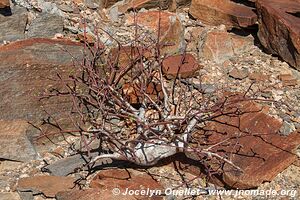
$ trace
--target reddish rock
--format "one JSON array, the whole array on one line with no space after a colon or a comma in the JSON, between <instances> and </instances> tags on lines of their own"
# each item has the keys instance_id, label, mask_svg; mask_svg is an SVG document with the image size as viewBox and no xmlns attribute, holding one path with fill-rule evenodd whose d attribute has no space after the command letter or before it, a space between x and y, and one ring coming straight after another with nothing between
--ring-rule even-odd
<instances>
[{"instance_id":1,"label":"reddish rock","mask_svg":"<svg viewBox=\"0 0 300 200\"><path fill-rule=\"evenodd\" d=\"M10 7L10 1L8 0L0 0L0 8Z\"/></svg>"},{"instance_id":2,"label":"reddish rock","mask_svg":"<svg viewBox=\"0 0 300 200\"><path fill-rule=\"evenodd\" d=\"M37 155L34 148L26 134L28 132L30 125L27 121L23 120L6 121L0 120L0 142L1 146L0 151L0 159L4 159L27 162L29 160L36 159Z\"/></svg>"},{"instance_id":3,"label":"reddish rock","mask_svg":"<svg viewBox=\"0 0 300 200\"><path fill-rule=\"evenodd\" d=\"M124 97L132 104L137 104L144 100L143 99L144 97L146 101L150 103L147 97L145 97L141 91L141 88L137 88L137 86L133 86L132 84L127 83L122 86ZM161 85L156 83L151 82L147 87L146 86L145 92L153 101L157 103L163 100L163 94Z\"/></svg>"},{"instance_id":4,"label":"reddish rock","mask_svg":"<svg viewBox=\"0 0 300 200\"><path fill-rule=\"evenodd\" d=\"M82 51L83 49L80 43L73 42L66 40L38 39L29 39L24 41L14 42L0 47L0 82L1 86L0 95L1 93L0 102L0 119L9 120L22 119L36 124L36 123L41 121L41 119L48 116L43 110L44 109L48 110L54 117L59 116L58 122L62 122L68 119L67 111L70 100L61 98L62 99L54 99L39 101L42 92L54 86L59 86L59 82L51 80L50 79L57 79L57 73L60 73L63 77L71 72L74 72L72 57L79 60L82 58Z\"/></svg>"},{"instance_id":5,"label":"reddish rock","mask_svg":"<svg viewBox=\"0 0 300 200\"><path fill-rule=\"evenodd\" d=\"M211 122L206 126L207 144L208 146L224 141L212 149L222 156L228 155L227 156L234 164L242 169L243 172L237 170L233 167L226 163L223 169L223 180L226 185L234 188L245 189L253 188L258 186L265 181L270 181L279 173L293 163L296 159L295 151L300 142L300 133L294 133L286 137L281 136L277 133L282 125L282 122L270 116L266 113L266 109L262 109L259 105L253 102L245 102L237 105L232 105L231 103L229 110L239 108L241 112L245 112L240 117L240 118L232 116L222 116L215 119L215 122Z\"/></svg>"},{"instance_id":6,"label":"reddish rock","mask_svg":"<svg viewBox=\"0 0 300 200\"><path fill-rule=\"evenodd\" d=\"M162 53L167 53L171 54L179 52L182 47L184 40L184 33L183 28L179 19L175 14L170 12L164 11L158 12L160 11L148 11L144 12L141 12L136 15L137 24L151 30L156 37L158 34L158 27L160 27L160 39L161 49ZM128 16L126 22L129 26L134 24L134 16ZM159 18L161 18L159 26Z\"/></svg>"},{"instance_id":7,"label":"reddish rock","mask_svg":"<svg viewBox=\"0 0 300 200\"><path fill-rule=\"evenodd\" d=\"M92 189L88 189L84 190L77 190L60 192L56 195L56 199L59 200L111 200L115 199L126 200L136 200L138 199L133 196L125 195L115 195L111 192L113 191L106 190Z\"/></svg>"},{"instance_id":8,"label":"reddish rock","mask_svg":"<svg viewBox=\"0 0 300 200\"><path fill-rule=\"evenodd\" d=\"M248 71L245 69L240 70L240 69L235 68L229 72L229 76L235 79L241 80L246 78L248 75Z\"/></svg>"},{"instance_id":9,"label":"reddish rock","mask_svg":"<svg viewBox=\"0 0 300 200\"><path fill-rule=\"evenodd\" d=\"M90 187L92 188L99 189L102 191L111 191L115 188L119 188L121 193L125 192L126 187L130 190L148 190L146 189L155 190L159 190L163 191L163 187L156 181L150 176L148 174L139 172L134 170L114 169L110 169L108 170L104 170L99 172L95 178L91 181ZM149 197L149 195L136 195L132 196L137 199L149 200L152 199L159 200L163 199L163 198L159 196L155 196ZM126 195L126 197L131 197L128 195Z\"/></svg>"},{"instance_id":10,"label":"reddish rock","mask_svg":"<svg viewBox=\"0 0 300 200\"><path fill-rule=\"evenodd\" d=\"M194 76L197 70L199 70L200 66L194 56L190 54L186 54L184 55L180 55L170 56L164 59L162 63L162 70L164 74L165 75L169 78L175 78L177 75L177 77L186 78Z\"/></svg>"},{"instance_id":11,"label":"reddish rock","mask_svg":"<svg viewBox=\"0 0 300 200\"><path fill-rule=\"evenodd\" d=\"M202 39L199 43L198 45L199 53L199 57L202 58L214 61L217 63L222 63L227 60L238 55L243 53L250 49L253 44L254 44L254 40L253 37L249 36L245 37L240 36L229 33L223 30L211 30L213 31L206 32L201 35Z\"/></svg>"},{"instance_id":12,"label":"reddish rock","mask_svg":"<svg viewBox=\"0 0 300 200\"><path fill-rule=\"evenodd\" d=\"M295 86L298 84L298 80L292 75L290 74L281 74L277 77L282 81L284 87L285 86Z\"/></svg>"},{"instance_id":13,"label":"reddish rock","mask_svg":"<svg viewBox=\"0 0 300 200\"><path fill-rule=\"evenodd\" d=\"M145 48L139 47L126 46L122 46L119 48L113 48L110 52L109 59L111 63L114 63L112 65L116 66L117 65L120 69L121 70L125 69L126 67L130 67L131 64L134 63L142 58L149 58L152 56L151 51Z\"/></svg>"},{"instance_id":14,"label":"reddish rock","mask_svg":"<svg viewBox=\"0 0 300 200\"><path fill-rule=\"evenodd\" d=\"M138 10L142 8L148 9L152 8L156 8L161 6L162 9L166 9L170 6L172 1L170 0L161 0L163 1L155 0L125 0L121 6L120 5L118 10L123 13L124 13L129 10L136 9Z\"/></svg>"},{"instance_id":15,"label":"reddish rock","mask_svg":"<svg viewBox=\"0 0 300 200\"><path fill-rule=\"evenodd\" d=\"M249 74L249 79L253 80L257 82L261 81L265 81L269 80L269 78L270 76L265 74L261 72L254 72Z\"/></svg>"},{"instance_id":16,"label":"reddish rock","mask_svg":"<svg viewBox=\"0 0 300 200\"><path fill-rule=\"evenodd\" d=\"M229 27L247 27L255 24L257 20L257 17L255 13L252 8L235 2L230 0L192 0L189 12L193 17L202 21L207 24L212 25L219 25L223 24Z\"/></svg>"},{"instance_id":17,"label":"reddish rock","mask_svg":"<svg viewBox=\"0 0 300 200\"><path fill-rule=\"evenodd\" d=\"M32 177L29 177L20 179L18 182L17 186L17 190L23 192L27 191L31 191L35 194L43 193L46 197L50 198L54 198L57 193L61 191L67 191L73 189L75 186L74 181L76 180L72 177L68 177L52 176L36 176Z\"/></svg>"},{"instance_id":18,"label":"reddish rock","mask_svg":"<svg viewBox=\"0 0 300 200\"><path fill-rule=\"evenodd\" d=\"M300 70L300 17L300 0L257 0L256 3L258 15L259 27L258 36L261 43L270 53L278 55L284 60L294 67Z\"/></svg>"}]
</instances>

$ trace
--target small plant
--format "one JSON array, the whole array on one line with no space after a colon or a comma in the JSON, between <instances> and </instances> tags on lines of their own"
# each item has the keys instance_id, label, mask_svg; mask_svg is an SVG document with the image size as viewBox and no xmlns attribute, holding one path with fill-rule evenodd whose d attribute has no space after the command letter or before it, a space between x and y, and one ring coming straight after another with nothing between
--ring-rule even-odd
<instances>
[{"instance_id":1,"label":"small plant","mask_svg":"<svg viewBox=\"0 0 300 200\"><path fill-rule=\"evenodd\" d=\"M106 164L109 160L124 160L142 166L153 166L162 159L169 157L179 152L189 155L201 162L213 159L219 161L220 166L226 163L238 170L243 171L230 160L230 152L221 153L214 149L217 145L232 145L228 139L216 144L206 144L207 132L205 128L208 122L218 121L221 116L240 118L246 111L241 108L245 103L258 99L248 95L252 85L245 93L234 94L217 87L213 93L207 93L201 79L202 75L198 73L192 78L181 78L179 66L176 76L169 80L163 71L163 61L170 55L162 55L161 50L164 46L160 40L160 27L155 39L149 35L146 39L136 23L136 30L133 41L126 45L122 44L111 35L107 33L118 45L116 49L108 51L107 47L100 42L96 42L93 46L85 43L85 56L81 63L73 65L76 69L74 73L66 78L57 75L63 89L55 89L46 95L49 98L69 97L72 101L72 109L71 113L74 129L66 130L54 123L61 133L67 133L76 134L80 137L83 148L77 151L85 152L89 155L92 150L100 153L95 158L91 156L87 164L92 167L98 161ZM95 140L99 141L99 148L91 149L90 144ZM181 67L186 61L185 53L182 53ZM45 132L44 136L50 134Z\"/></svg>"}]
</instances>

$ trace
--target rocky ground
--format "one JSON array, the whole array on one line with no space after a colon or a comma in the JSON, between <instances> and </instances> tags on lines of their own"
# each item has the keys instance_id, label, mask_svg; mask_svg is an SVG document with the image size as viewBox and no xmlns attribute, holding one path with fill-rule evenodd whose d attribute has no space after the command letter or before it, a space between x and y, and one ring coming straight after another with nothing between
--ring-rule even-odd
<instances>
[{"instance_id":1,"label":"rocky ground","mask_svg":"<svg viewBox=\"0 0 300 200\"><path fill-rule=\"evenodd\" d=\"M148 0L141 1L83 0L57 1L31 0L0 0L0 91L1 95L0 108L0 200L20 199L25 200L55 199L59 200L108 199L116 198L112 192L113 188L120 188L122 192L127 188L136 189L142 187L163 190L167 188L179 189L188 188L222 189L229 188L268 190L297 190L296 195L270 196L240 195L207 195L205 189L200 196L194 197L177 195L160 197L117 195L121 199L279 199L299 199L300 191L300 151L298 147L300 143L300 52L300 20L299 16L300 2L291 0L285 1L283 6L281 0L264 0L224 1L222 5L215 0L169 1L159 1L163 10L159 12L157 6L158 1ZM188 53L199 68L189 63L180 72L182 76L190 77L197 73L201 74L201 83L207 93L213 94L223 88L232 92L244 92L254 83L249 92L261 100L260 105L265 109L257 114L252 114L243 119L244 129L253 133L260 132L266 134L265 143L253 136L239 142L248 150L243 153L257 152L263 159L246 158L239 156L232 159L245 169L245 174L240 176L229 172L222 174L221 181L213 179L209 180L199 167L183 161L186 157L172 160L163 165L146 169L129 167L125 170L126 163L114 163L86 177L86 171L71 172L85 163L81 156L75 155L75 149L80 145L77 137L55 138L55 145L44 138L34 141L38 133L28 122L35 124L47 115L40 109L46 107L55 116L60 116L62 122L66 124L64 113L69 103L52 101L43 104L37 99L42 91L55 85L49 78L55 77L57 72L68 74L72 65L72 56L80 60L84 48L81 42L86 41L93 46L98 42L106 46L108 54L117 44L116 40L126 47L134 39L136 29L140 37L154 37L158 30L158 16L162 16L161 24L162 41L173 44L161 50L170 57L171 63L176 63L176 54ZM215 129L225 129L231 135L235 131L218 125ZM199 79L191 78L193 84L200 84ZM175 75L169 69L164 72L169 76ZM133 23L136 16L137 22Z\"/></svg>"}]
</instances>

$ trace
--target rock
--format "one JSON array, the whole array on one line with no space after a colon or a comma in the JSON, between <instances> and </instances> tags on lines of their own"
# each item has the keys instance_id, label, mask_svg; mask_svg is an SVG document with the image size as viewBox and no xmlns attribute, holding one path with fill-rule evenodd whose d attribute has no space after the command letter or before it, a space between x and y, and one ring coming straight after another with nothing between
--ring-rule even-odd
<instances>
[{"instance_id":1,"label":"rock","mask_svg":"<svg viewBox=\"0 0 300 200\"><path fill-rule=\"evenodd\" d=\"M91 9L95 9L99 8L99 6L96 2L95 0L85 0L84 3L87 7L87 8Z\"/></svg>"},{"instance_id":2,"label":"rock","mask_svg":"<svg viewBox=\"0 0 300 200\"><path fill-rule=\"evenodd\" d=\"M124 0L124 2L118 8L119 12L124 13L129 10L137 9L138 10L142 8L148 9L152 8L156 8L161 7L161 9L166 9L170 6L171 2L171 0L161 0L163 1L155 0Z\"/></svg>"},{"instance_id":3,"label":"rock","mask_svg":"<svg viewBox=\"0 0 300 200\"><path fill-rule=\"evenodd\" d=\"M241 80L246 78L247 77L248 77L249 72L247 71L249 70L245 69L240 70L236 68L235 68L229 72L229 76L235 79Z\"/></svg>"},{"instance_id":4,"label":"rock","mask_svg":"<svg viewBox=\"0 0 300 200\"><path fill-rule=\"evenodd\" d=\"M249 79L257 82L262 81L262 82L265 81L269 80L270 76L265 74L261 72L254 72L249 74Z\"/></svg>"},{"instance_id":5,"label":"rock","mask_svg":"<svg viewBox=\"0 0 300 200\"><path fill-rule=\"evenodd\" d=\"M74 10L70 5L62 4L63 5L59 5L58 8L63 11L65 12L72 13L73 13Z\"/></svg>"},{"instance_id":6,"label":"rock","mask_svg":"<svg viewBox=\"0 0 300 200\"><path fill-rule=\"evenodd\" d=\"M8 0L0 0L0 9L3 8L10 7L10 1Z\"/></svg>"},{"instance_id":7,"label":"rock","mask_svg":"<svg viewBox=\"0 0 300 200\"><path fill-rule=\"evenodd\" d=\"M77 37L80 41L88 44L93 45L96 41L97 40L95 35L91 32L87 32L85 33L83 32L79 32L77 35Z\"/></svg>"},{"instance_id":8,"label":"rock","mask_svg":"<svg viewBox=\"0 0 300 200\"><path fill-rule=\"evenodd\" d=\"M250 36L245 37L232 34L227 32L223 30L213 30L211 31L207 31L203 33L200 40L198 44L199 56L201 58L207 59L213 61L217 63L222 63L227 60L236 56L237 55L247 52L252 46L254 43L254 37Z\"/></svg>"},{"instance_id":9,"label":"rock","mask_svg":"<svg viewBox=\"0 0 300 200\"><path fill-rule=\"evenodd\" d=\"M189 12L193 17L202 21L207 24L212 25L219 25L223 24L230 28L233 27L246 27L251 26L255 24L257 20L256 14L251 7L248 7L230 0L225 0L221 1L217 0L192 0Z\"/></svg>"},{"instance_id":10,"label":"rock","mask_svg":"<svg viewBox=\"0 0 300 200\"><path fill-rule=\"evenodd\" d=\"M300 7L300 0L288 0L284 1L278 0L257 0L256 3L258 16L259 26L258 37L261 43L270 53L278 55L292 66L299 70L300 70L300 43L299 39L300 35L300 19L299 15Z\"/></svg>"},{"instance_id":11,"label":"rock","mask_svg":"<svg viewBox=\"0 0 300 200\"><path fill-rule=\"evenodd\" d=\"M104 8L108 8L112 6L119 1L117 0L104 0L102 1L102 5Z\"/></svg>"},{"instance_id":12,"label":"rock","mask_svg":"<svg viewBox=\"0 0 300 200\"><path fill-rule=\"evenodd\" d=\"M37 0L38 5L37 9L38 9L43 12L42 13L46 14L47 13L57 15L64 17L65 16L63 12L58 8L56 4L51 2L47 2L43 0Z\"/></svg>"},{"instance_id":13,"label":"rock","mask_svg":"<svg viewBox=\"0 0 300 200\"><path fill-rule=\"evenodd\" d=\"M95 200L104 200L102 199L108 200L117 199L115 198L122 200L135 200L137 199L133 196L127 195L115 195L111 192L113 191L106 190L92 189L87 189L85 190L76 190L64 192L60 192L56 195L56 199L59 200L86 200L90 199Z\"/></svg>"},{"instance_id":14,"label":"rock","mask_svg":"<svg viewBox=\"0 0 300 200\"><path fill-rule=\"evenodd\" d=\"M159 15L161 19L160 24L160 31L161 35L160 36L161 40L160 41L162 54L164 53L171 54L176 53L180 53L183 51L184 41L184 33L183 28L179 19L174 13L163 11L159 14L159 11L147 11L145 12L141 12L137 14L137 24L146 28L152 30L155 36L157 36L159 17ZM128 16L125 22L129 25L134 25L134 20L133 16Z\"/></svg>"},{"instance_id":15,"label":"rock","mask_svg":"<svg viewBox=\"0 0 300 200\"><path fill-rule=\"evenodd\" d=\"M45 167L49 172L50 173L55 176L66 176L72 173L77 169L83 167L86 163L87 165L88 158L87 156L81 155L77 154L79 155L76 155L61 159L56 162ZM113 162L112 161L111 159L108 159L104 160L98 160L100 161L96 163L95 166L99 166L108 165ZM99 154L97 153L92 153L91 155L93 159L95 157Z\"/></svg>"},{"instance_id":16,"label":"rock","mask_svg":"<svg viewBox=\"0 0 300 200\"><path fill-rule=\"evenodd\" d=\"M50 198L54 198L57 193L61 191L68 191L74 188L75 186L75 180L73 177L69 177L49 176L36 176L32 177L24 178L18 180L17 186L17 190L22 192L23 191L31 191L34 193L32 194L37 194L41 193L47 197Z\"/></svg>"},{"instance_id":17,"label":"rock","mask_svg":"<svg viewBox=\"0 0 300 200\"><path fill-rule=\"evenodd\" d=\"M153 55L152 54L151 50L145 48L139 47L126 46L122 46L119 48L112 48L109 54L109 58L114 65L117 65L120 70L122 70L131 65L131 63L135 62L137 60L142 58L147 59L151 57Z\"/></svg>"},{"instance_id":18,"label":"rock","mask_svg":"<svg viewBox=\"0 0 300 200\"><path fill-rule=\"evenodd\" d=\"M293 75L289 74L281 74L278 76L279 80L281 80L283 84L283 86L296 86L298 83L298 81Z\"/></svg>"},{"instance_id":19,"label":"rock","mask_svg":"<svg viewBox=\"0 0 300 200\"><path fill-rule=\"evenodd\" d=\"M4 42L5 41L13 41L21 39L24 39L25 35L24 34L27 22L27 13L26 9L25 9L17 7L13 10L12 9L13 15L11 16L1 16L0 14L0 28L1 26L0 33L0 44Z\"/></svg>"},{"instance_id":20,"label":"rock","mask_svg":"<svg viewBox=\"0 0 300 200\"><path fill-rule=\"evenodd\" d=\"M42 15L33 20L29 27L27 35L28 38L52 38L54 37L56 33L63 33L63 29L64 25L63 18L57 15L51 14L42 14Z\"/></svg>"},{"instance_id":21,"label":"rock","mask_svg":"<svg viewBox=\"0 0 300 200\"><path fill-rule=\"evenodd\" d=\"M72 70L73 60L77 61L81 60L83 56L82 52L83 48L81 44L67 40L37 39L22 40L24 41L14 42L0 47L0 81L1 87L0 94L0 119L7 120L23 119L37 125L43 119L50 116L44 112L44 108L54 117L60 116L57 120L63 125L72 124L69 120L69 116L67 114L68 106L71 102L67 99L53 99L38 101L44 91L60 84L50 79L57 79L57 72L63 76L68 74ZM52 127L44 127L46 131ZM31 135L35 132L30 132L27 134Z\"/></svg>"},{"instance_id":22,"label":"rock","mask_svg":"<svg viewBox=\"0 0 300 200\"><path fill-rule=\"evenodd\" d=\"M286 136L290 134L296 130L295 125L294 127L293 123L290 123L286 121L284 121L282 126L280 130L280 134Z\"/></svg>"},{"instance_id":23,"label":"rock","mask_svg":"<svg viewBox=\"0 0 300 200\"><path fill-rule=\"evenodd\" d=\"M34 199L35 197L33 195L33 193L29 191L30 192L18 192L21 198L21 200L36 200Z\"/></svg>"},{"instance_id":24,"label":"rock","mask_svg":"<svg viewBox=\"0 0 300 200\"><path fill-rule=\"evenodd\" d=\"M2 158L0 159L0 169L0 173L8 170L14 170L21 166L22 164L22 163L18 161L6 160L1 160L2 159L4 158Z\"/></svg>"},{"instance_id":25,"label":"rock","mask_svg":"<svg viewBox=\"0 0 300 200\"><path fill-rule=\"evenodd\" d=\"M37 155L33 146L26 134L28 130L30 125L25 121L24 120L6 121L1 120L0 123L0 141L1 145L0 152L0 159L6 159L26 162L33 159L36 159Z\"/></svg>"},{"instance_id":26,"label":"rock","mask_svg":"<svg viewBox=\"0 0 300 200\"><path fill-rule=\"evenodd\" d=\"M125 192L126 188L130 190L148 190L146 189L155 190L163 190L163 187L149 175L148 174L139 172L134 170L114 169L110 169L106 170L103 170L98 173L90 183L90 187L93 188L102 190L107 191L105 190L111 191L115 188L119 189L121 193ZM147 199L155 199L159 200L164 198L163 197L155 196L149 197L141 195L142 196L136 195L132 196L138 199L139 199L139 197L146 200ZM127 195L128 198L131 195ZM119 195L122 196L124 195Z\"/></svg>"},{"instance_id":27,"label":"rock","mask_svg":"<svg viewBox=\"0 0 300 200\"><path fill-rule=\"evenodd\" d=\"M162 63L162 70L165 76L169 78L176 78L174 77L183 78L188 78L196 75L196 71L200 69L200 66L194 56L190 54L186 54L184 55L180 55L170 56L165 58Z\"/></svg>"},{"instance_id":28,"label":"rock","mask_svg":"<svg viewBox=\"0 0 300 200\"><path fill-rule=\"evenodd\" d=\"M129 83L126 83L122 85L122 90L123 94L130 104L138 104L142 102L143 98L145 98L141 92L140 93L140 88L137 88L137 86L133 86L133 85ZM152 82L147 85L145 92L153 101L157 103L162 101L164 96L163 94L161 85L157 83ZM146 101L150 103L147 99Z\"/></svg>"},{"instance_id":29,"label":"rock","mask_svg":"<svg viewBox=\"0 0 300 200\"><path fill-rule=\"evenodd\" d=\"M282 125L281 121L270 116L257 104L253 102L244 102L239 105L240 112L244 112L240 118L232 116L223 116L216 118L216 122L212 122L207 125L205 129L208 135L208 144L215 144L227 140L225 145L218 145L213 151L220 152L232 152L226 156L230 156L232 162L243 170L243 172L237 170L228 164L225 163L222 182L223 181L226 186L231 188L248 189L258 187L262 182L270 181L279 173L285 169L295 161L296 157L295 152L300 143L300 135L297 133L293 133L286 137L280 136L278 133ZM235 144L235 147L226 144Z\"/></svg>"},{"instance_id":30,"label":"rock","mask_svg":"<svg viewBox=\"0 0 300 200\"><path fill-rule=\"evenodd\" d=\"M0 199L3 200L21 200L20 195L19 197L18 193L14 192L0 192Z\"/></svg>"},{"instance_id":31,"label":"rock","mask_svg":"<svg viewBox=\"0 0 300 200\"><path fill-rule=\"evenodd\" d=\"M9 120L20 119L32 120L41 118L43 112L37 110L41 109L42 104L38 101L37 94L45 89L54 84L54 82L46 78L55 78L57 72L62 72L72 65L72 56L79 60L82 58L82 52L83 48L80 43L74 42L67 40L37 39L29 39L21 41L8 44L9 45L0 46L0 70L1 95L3 99L0 104L1 111L0 118ZM53 108L58 105L52 104ZM61 106L64 102L60 102ZM64 51L65 48L68 52ZM58 112L62 107L57 110Z\"/></svg>"}]
</instances>

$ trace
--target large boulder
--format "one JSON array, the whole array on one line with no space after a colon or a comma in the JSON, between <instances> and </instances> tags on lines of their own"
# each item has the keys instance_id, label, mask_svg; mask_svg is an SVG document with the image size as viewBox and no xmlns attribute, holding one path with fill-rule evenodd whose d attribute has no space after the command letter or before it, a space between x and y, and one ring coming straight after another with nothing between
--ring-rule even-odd
<instances>
[{"instance_id":1,"label":"large boulder","mask_svg":"<svg viewBox=\"0 0 300 200\"><path fill-rule=\"evenodd\" d=\"M284 60L294 67L300 70L300 4L300 0L257 0L256 4L258 13L259 27L258 36L261 43L270 53L278 55Z\"/></svg>"},{"instance_id":2,"label":"large boulder","mask_svg":"<svg viewBox=\"0 0 300 200\"><path fill-rule=\"evenodd\" d=\"M205 133L207 146L213 146L214 151L220 155L229 158L232 163L239 167L242 171L237 169L230 164L226 163L223 167L222 183L231 188L245 189L249 189L257 187L264 182L271 181L281 172L294 162L297 158L296 151L300 143L300 134L295 132L286 137L277 134L282 126L282 121L268 114L268 108L260 105L254 102L242 102L234 105L230 104L229 109L238 108L240 113L244 113L240 116L230 115L223 115L206 124L203 132L197 133L201 138ZM219 167L213 161L211 166ZM192 155L186 154L190 157Z\"/></svg>"},{"instance_id":3,"label":"large boulder","mask_svg":"<svg viewBox=\"0 0 300 200\"><path fill-rule=\"evenodd\" d=\"M27 37L30 38L37 38L41 37L46 38L54 38L55 34L59 33L63 33L64 22L62 17L54 14L49 14L48 13L40 15L32 21L28 29Z\"/></svg>"},{"instance_id":4,"label":"large boulder","mask_svg":"<svg viewBox=\"0 0 300 200\"><path fill-rule=\"evenodd\" d=\"M247 52L254 44L254 39L251 35L247 36L241 36L230 33L221 29L212 29L214 30L205 31L200 35L200 39L198 43L198 49L199 57L202 58L213 61L217 63L221 63L240 54Z\"/></svg>"},{"instance_id":5,"label":"large boulder","mask_svg":"<svg viewBox=\"0 0 300 200\"><path fill-rule=\"evenodd\" d=\"M59 121L70 118L66 115L62 115L70 108L68 99L56 99L40 101L41 93L54 86L60 86L59 82L53 80L57 78L57 72L63 76L74 71L73 61L80 60L83 56L82 52L83 48L80 43L64 40L42 39L30 39L11 43L7 45L0 46L0 86L1 84L0 93L0 120L13 120L20 119L36 123L41 121L41 119L47 117L48 115L59 116ZM47 115L44 111L44 109L50 112Z\"/></svg>"},{"instance_id":6,"label":"large boulder","mask_svg":"<svg viewBox=\"0 0 300 200\"><path fill-rule=\"evenodd\" d=\"M229 27L246 27L254 25L256 23L257 19L256 13L253 10L253 8L235 2L230 0L192 0L189 12L193 17L202 21L207 24L212 25L218 25L223 24Z\"/></svg>"}]
</instances>

